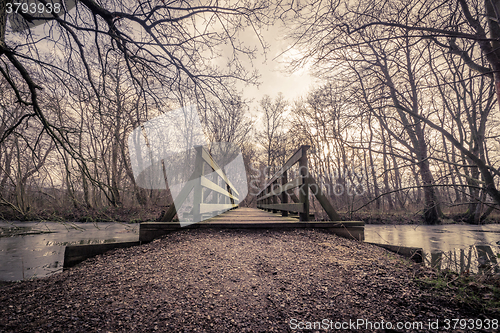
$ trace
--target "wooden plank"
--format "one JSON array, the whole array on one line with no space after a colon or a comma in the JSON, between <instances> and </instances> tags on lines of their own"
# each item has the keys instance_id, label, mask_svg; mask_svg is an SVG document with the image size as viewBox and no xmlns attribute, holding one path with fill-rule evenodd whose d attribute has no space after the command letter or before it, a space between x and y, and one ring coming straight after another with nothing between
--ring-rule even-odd
<instances>
[{"instance_id":1,"label":"wooden plank","mask_svg":"<svg viewBox=\"0 0 500 333\"><path fill-rule=\"evenodd\" d=\"M177 203L180 207L196 184L196 180L189 180L174 201L174 204L170 205L169 209L167 211L160 219L161 222L168 222L172 221L172 220L176 214L176 205Z\"/></svg>"},{"instance_id":2,"label":"wooden plank","mask_svg":"<svg viewBox=\"0 0 500 333\"><path fill-rule=\"evenodd\" d=\"M288 203L288 197L286 187L289 182L288 181L288 171L284 171L281 177L281 184L285 184L283 187L284 191L281 194L281 195L280 199L282 204L284 204ZM287 217L288 215L288 211L284 211L284 209L281 213L283 217Z\"/></svg>"},{"instance_id":3,"label":"wooden plank","mask_svg":"<svg viewBox=\"0 0 500 333\"><path fill-rule=\"evenodd\" d=\"M174 200L174 204L170 205L166 213L158 219L162 222L171 222L176 214L176 206L179 207L183 204L189 194L192 190L197 184L197 179L202 176L200 166L196 165L195 168L188 181L178 195ZM198 154L197 159L198 161Z\"/></svg>"},{"instance_id":4,"label":"wooden plank","mask_svg":"<svg viewBox=\"0 0 500 333\"><path fill-rule=\"evenodd\" d=\"M229 209L237 207L237 205L233 204L207 204L204 203L200 204L200 213L207 213L216 211L221 210L229 210Z\"/></svg>"},{"instance_id":5,"label":"wooden plank","mask_svg":"<svg viewBox=\"0 0 500 333\"><path fill-rule=\"evenodd\" d=\"M219 190L221 190L228 194L225 194L234 200L235 198L227 191L223 189L203 176L203 164L200 160L205 160L216 172L231 188L238 196L238 193L222 171L203 146L197 146L197 156L195 169L189 180L174 201L174 204L170 206L166 213L160 218L160 222L167 222L172 221L176 213L176 207L181 207L187 197L194 187L199 183L205 182L206 187L215 190L213 187L217 186ZM201 202L201 198L196 197L202 193L195 193L195 198L192 213L199 217L197 201ZM213 185L211 188L209 184Z\"/></svg>"},{"instance_id":6,"label":"wooden plank","mask_svg":"<svg viewBox=\"0 0 500 333\"><path fill-rule=\"evenodd\" d=\"M195 170L199 175L196 180L196 185L193 190L193 203L191 212L193 213L193 221L198 222L202 220L200 209L200 205L203 201L203 195L204 189L201 185L201 178L204 174L205 167L202 156L203 148L202 146L196 146L195 148L197 152L195 163ZM174 203L177 207L181 207L182 203L178 205L175 199Z\"/></svg>"},{"instance_id":7,"label":"wooden plank","mask_svg":"<svg viewBox=\"0 0 500 333\"><path fill-rule=\"evenodd\" d=\"M386 244L374 243L366 242L370 244L384 248L392 252L399 254L412 260L417 263L422 263L423 261L423 252L422 248L410 247L406 247Z\"/></svg>"},{"instance_id":8,"label":"wooden plank","mask_svg":"<svg viewBox=\"0 0 500 333\"><path fill-rule=\"evenodd\" d=\"M271 179L264 187L264 189L259 192L258 195L264 191L267 187L279 177L283 174L283 172L289 169L302 158L303 150L303 146L301 146L295 153L285 164Z\"/></svg>"},{"instance_id":9,"label":"wooden plank","mask_svg":"<svg viewBox=\"0 0 500 333\"><path fill-rule=\"evenodd\" d=\"M271 190L271 192L257 199L257 201L260 201L272 196L276 196L280 195L284 192L287 192L302 185L302 179L301 177L297 177L291 181L282 186L283 185L278 184L279 190L274 190L276 191Z\"/></svg>"},{"instance_id":10,"label":"wooden plank","mask_svg":"<svg viewBox=\"0 0 500 333\"><path fill-rule=\"evenodd\" d=\"M349 228L344 227L338 228L337 227L325 228L329 231L339 236L344 238L357 240L360 241L364 241L364 227L360 226L355 226L357 227L347 227Z\"/></svg>"},{"instance_id":11,"label":"wooden plank","mask_svg":"<svg viewBox=\"0 0 500 333\"><path fill-rule=\"evenodd\" d=\"M234 217L230 216L221 216L225 214L223 214L210 218L210 222L216 222L237 223L246 222L251 223L274 222L295 222L299 219L295 218L291 218L281 219L281 216L259 217L248 217L244 219ZM208 221L207 219L203 222Z\"/></svg>"},{"instance_id":12,"label":"wooden plank","mask_svg":"<svg viewBox=\"0 0 500 333\"><path fill-rule=\"evenodd\" d=\"M233 185L222 171L222 170L217 164L206 150L204 147L202 150L202 157L210 166L231 188L235 193L238 197L240 195L239 194Z\"/></svg>"},{"instance_id":13,"label":"wooden plank","mask_svg":"<svg viewBox=\"0 0 500 333\"><path fill-rule=\"evenodd\" d=\"M278 214L274 214L253 208L239 207L241 208L230 210L222 214L198 223L181 228L179 223L167 223L151 222L141 223L140 228L140 241L150 241L156 238L182 229L211 228L257 229L284 228L318 228L329 231L343 237L351 238L359 240L363 240L364 236L364 222L360 221L299 221L296 219L288 217L282 217Z\"/></svg>"},{"instance_id":14,"label":"wooden plank","mask_svg":"<svg viewBox=\"0 0 500 333\"><path fill-rule=\"evenodd\" d=\"M213 191L217 192L233 199L239 201L238 198L236 198L226 190L221 187L208 179L204 176L201 176L201 186L205 187Z\"/></svg>"},{"instance_id":15,"label":"wooden plank","mask_svg":"<svg viewBox=\"0 0 500 333\"><path fill-rule=\"evenodd\" d=\"M288 203L286 204L265 204L259 205L259 208L268 209L280 210L284 210L302 213L304 210L304 205L301 203Z\"/></svg>"},{"instance_id":16,"label":"wooden plank","mask_svg":"<svg viewBox=\"0 0 500 333\"><path fill-rule=\"evenodd\" d=\"M139 235L139 240L142 242L149 242L155 239L168 234L182 229L179 223L165 222L145 222L140 224Z\"/></svg>"},{"instance_id":17,"label":"wooden plank","mask_svg":"<svg viewBox=\"0 0 500 333\"><path fill-rule=\"evenodd\" d=\"M270 200L272 205L274 205L278 204L278 199L276 195L275 195L270 198ZM278 184L277 181L276 179L270 187L270 189L272 194L272 190L271 189L276 188ZM277 213L277 210L273 209L272 211L273 213Z\"/></svg>"},{"instance_id":18,"label":"wooden plank","mask_svg":"<svg viewBox=\"0 0 500 333\"><path fill-rule=\"evenodd\" d=\"M226 184L226 188L229 194L230 192L231 196L230 198L229 196L230 202L231 204L235 204L235 197L232 196L232 190L228 184ZM237 199L238 201L240 200L238 199Z\"/></svg>"},{"instance_id":19,"label":"wooden plank","mask_svg":"<svg viewBox=\"0 0 500 333\"><path fill-rule=\"evenodd\" d=\"M329 217L330 221L339 221L342 219L341 218L338 214L334 208L330 203L327 197L322 193L321 188L316 182L314 178L310 175L308 181L310 188L313 184L316 188L315 191L313 191L318 201L321 205Z\"/></svg>"},{"instance_id":20,"label":"wooden plank","mask_svg":"<svg viewBox=\"0 0 500 333\"><path fill-rule=\"evenodd\" d=\"M106 252L113 249L120 248L126 248L139 245L142 243L139 241L131 242L121 242L101 244L79 245L69 245L65 247L63 266L63 269L68 269L66 268L72 267L83 261L87 259Z\"/></svg>"},{"instance_id":21,"label":"wooden plank","mask_svg":"<svg viewBox=\"0 0 500 333\"><path fill-rule=\"evenodd\" d=\"M307 184L309 179L308 161L305 149L299 162L299 173L302 180L302 184L299 189L299 201L303 206L303 212L299 212L299 219L302 221L309 221L309 185Z\"/></svg>"},{"instance_id":22,"label":"wooden plank","mask_svg":"<svg viewBox=\"0 0 500 333\"><path fill-rule=\"evenodd\" d=\"M299 203L299 199L296 195L292 190L289 190L287 193L290 197L294 203Z\"/></svg>"}]
</instances>

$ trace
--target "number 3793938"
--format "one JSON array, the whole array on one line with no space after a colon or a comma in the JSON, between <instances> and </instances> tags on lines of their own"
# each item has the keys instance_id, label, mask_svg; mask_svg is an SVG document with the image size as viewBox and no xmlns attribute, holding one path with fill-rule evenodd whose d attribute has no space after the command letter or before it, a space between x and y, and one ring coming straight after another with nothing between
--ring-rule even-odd
<instances>
[{"instance_id":1,"label":"number 3793938","mask_svg":"<svg viewBox=\"0 0 500 333\"><path fill-rule=\"evenodd\" d=\"M60 14L64 9L62 2L62 0L58 1L50 1L50 0L42 2L34 0L28 0L26 1L20 1L18 2L14 1L6 3L6 11L8 14L13 13L34 15L35 14Z\"/></svg>"}]
</instances>

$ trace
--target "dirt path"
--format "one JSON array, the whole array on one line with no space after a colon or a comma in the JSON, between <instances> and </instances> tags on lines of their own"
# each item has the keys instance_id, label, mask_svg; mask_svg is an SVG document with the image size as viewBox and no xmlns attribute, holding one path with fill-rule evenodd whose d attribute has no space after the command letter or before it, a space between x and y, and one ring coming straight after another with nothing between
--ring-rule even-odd
<instances>
[{"instance_id":1,"label":"dirt path","mask_svg":"<svg viewBox=\"0 0 500 333\"><path fill-rule=\"evenodd\" d=\"M13 332L86 332L92 331L113 332L157 331L162 332L286 332L318 322L334 330L335 326L344 328L336 331L376 331L377 325L392 323L393 329L377 330L381 332L429 332L428 324L437 320L443 325L445 319L460 318L481 318L449 301L420 290L413 280L415 269L406 261L377 247L340 238L331 234L315 230L272 231L202 230L186 230L138 247L117 250L90 260L66 272L44 279L0 286L0 331ZM423 330L396 329L397 322L423 324ZM362 326L345 328L350 320L358 324L365 320Z\"/></svg>"}]
</instances>

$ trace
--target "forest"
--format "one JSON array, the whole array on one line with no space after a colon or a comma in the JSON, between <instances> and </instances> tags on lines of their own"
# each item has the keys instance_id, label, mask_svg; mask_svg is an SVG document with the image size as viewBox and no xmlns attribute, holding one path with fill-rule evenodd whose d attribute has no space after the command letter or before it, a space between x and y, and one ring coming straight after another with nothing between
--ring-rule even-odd
<instances>
[{"instance_id":1,"label":"forest","mask_svg":"<svg viewBox=\"0 0 500 333\"><path fill-rule=\"evenodd\" d=\"M310 171L341 215L348 219L370 216L374 220L409 218L419 223L438 224L445 220L475 224L497 221L500 201L500 98L500 0L378 0L374 1L324 0L278 1L256 0L137 1L121 0L81 0L63 5L61 13L43 14L13 7L13 1L0 0L0 219L11 220L139 221L154 220L173 202L168 190L144 189L135 183L126 140L132 131L160 114L195 104L209 142L230 142L240 147L246 167L249 190L242 206L255 207L255 194L302 144L312 146L308 151ZM264 39L264 31L279 26L279 37L289 45L283 52L287 74L305 70L316 80L303 95L292 99L280 94L246 97L243 90L260 82L259 64L251 62L258 54L265 54L273 40ZM44 12L50 1L38 0Z\"/></svg>"}]
</instances>

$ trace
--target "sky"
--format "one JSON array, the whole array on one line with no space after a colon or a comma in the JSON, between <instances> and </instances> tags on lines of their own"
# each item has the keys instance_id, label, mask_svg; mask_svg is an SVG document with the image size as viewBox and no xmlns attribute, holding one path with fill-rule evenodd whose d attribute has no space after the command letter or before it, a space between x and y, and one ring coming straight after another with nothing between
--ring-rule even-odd
<instances>
[{"instance_id":1,"label":"sky","mask_svg":"<svg viewBox=\"0 0 500 333\"><path fill-rule=\"evenodd\" d=\"M292 50L284 55L280 55L290 47L290 41L286 41L284 37L286 33L281 23L270 26L266 27L266 30L261 31L264 41L269 47L264 54L261 44L255 32L251 29L247 29L240 33L239 37L244 42L246 46L254 46L258 49L255 60L250 61L241 56L240 59L246 67L248 66L249 71L257 70L260 76L260 85L257 86L241 84L237 87L243 94L244 99L253 101L250 106L252 116L258 116L258 101L266 94L274 99L280 91L287 100L291 103L307 93L315 81L308 73L306 68L294 73L288 73L286 69L286 62L290 59L291 55L296 55L300 53L296 50ZM32 28L32 32L37 32L42 34L46 33L43 26ZM222 57L220 61L216 61L220 67L228 61Z\"/></svg>"},{"instance_id":2,"label":"sky","mask_svg":"<svg viewBox=\"0 0 500 333\"><path fill-rule=\"evenodd\" d=\"M286 62L290 59L293 54L299 53L294 50L280 56L281 53L289 48L291 43L283 38L285 33L282 26L275 25L262 32L265 41L269 46L267 54L263 54L262 48L254 32L247 30L241 36L242 40L249 45L254 45L259 47L257 58L252 61L253 65L253 69L257 69L260 75L260 86L248 86L240 85L245 99L255 99L251 106L253 115L258 105L258 101L266 94L274 99L280 91L288 101L291 102L306 94L314 83L315 79L305 69L289 74L286 69ZM251 62L245 61L248 66L251 66Z\"/></svg>"}]
</instances>

